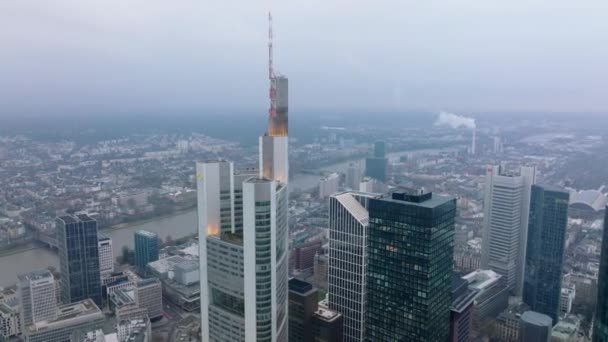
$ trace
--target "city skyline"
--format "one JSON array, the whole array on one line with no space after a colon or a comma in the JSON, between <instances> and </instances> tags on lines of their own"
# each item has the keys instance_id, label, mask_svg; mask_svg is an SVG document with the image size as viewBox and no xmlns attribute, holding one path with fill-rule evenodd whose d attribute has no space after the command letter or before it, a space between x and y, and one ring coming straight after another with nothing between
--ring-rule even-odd
<instances>
[{"instance_id":1,"label":"city skyline","mask_svg":"<svg viewBox=\"0 0 608 342\"><path fill-rule=\"evenodd\" d=\"M453 110L457 103L474 103L478 108L525 94L538 106L549 97L557 106L600 93L601 71L585 80L594 93L559 95L578 83L553 82L586 77L576 59L569 53L529 64L540 53L590 44L595 35L569 42L598 23L580 7L547 6L543 0L524 7L516 3L493 5L477 0L454 4L380 1L377 5L339 0L314 13L316 2L270 6L276 13L264 12L267 30L263 40L258 34L259 4L196 4L185 1L166 11L165 4L134 1L111 17L106 12L114 3L69 6L61 0L48 14L37 7L27 17L43 19L31 26L30 35L44 25L86 27L66 34L51 30L45 33L54 38L40 42L35 34L8 42L39 47L38 83L27 89L27 78L0 100L0 120L4 106L20 102L16 93L44 88L55 95L50 106L44 95L28 101L49 111L93 108L112 111L155 105L162 112L168 102L179 103L167 125L140 116L131 128L108 116L86 128L85 117L37 122L27 127L28 115L20 116L26 131L0 130L0 317L0 339L33 342L94 341L301 342L408 341L607 342L608 194L608 135L593 117L497 116L483 118L467 110ZM390 83L404 76L401 62L411 68L408 107L430 100L437 107L459 98L426 124L384 112L404 110L401 84ZM312 116L290 121L291 104L302 114L313 101L345 110L318 126ZM222 106L217 119L203 116L180 123L181 108L198 108L200 103ZM209 48L203 59L178 65L189 72L174 74L170 61L182 61L203 51L180 49L197 43ZM70 66L47 72L46 50L70 42L56 57L60 63L74 59ZM299 64L309 51L307 37L332 22L327 35L317 35L315 51L326 52ZM220 115L239 105L254 114L263 100L264 106L252 121ZM570 22L585 14L585 24L558 31L556 16L568 13ZM255 51L266 41L266 72L258 81ZM184 93L193 83L174 82L185 76L204 76L198 93ZM213 15L199 27L189 25L203 7ZM125 73L103 73L119 54ZM573 67L556 75L542 76L562 61ZM30 64L27 48L11 78ZM30 3L5 5L12 10L28 12ZM485 43L479 52L465 49L476 40ZM502 76L494 88L482 88L495 75ZM276 41L273 32L273 14L279 18ZM443 64L443 50L450 50L450 63ZM213 128L223 119L226 133ZM45 88L55 74L61 82ZM188 36L172 35L188 26ZM82 84L71 83L77 69ZM527 22L538 12L544 21ZM132 86L146 77L149 82L143 87ZM104 97L106 107L90 106ZM163 82L154 84L153 79L164 72ZM120 80L130 81L98 92ZM163 53L149 53L160 43ZM425 35L402 35L424 29ZM88 59L72 53L86 50ZM126 26L134 36L121 35ZM423 71L433 71L430 83ZM550 39L559 32L560 44ZM138 45L125 44L136 38Z\"/></svg>"}]
</instances>

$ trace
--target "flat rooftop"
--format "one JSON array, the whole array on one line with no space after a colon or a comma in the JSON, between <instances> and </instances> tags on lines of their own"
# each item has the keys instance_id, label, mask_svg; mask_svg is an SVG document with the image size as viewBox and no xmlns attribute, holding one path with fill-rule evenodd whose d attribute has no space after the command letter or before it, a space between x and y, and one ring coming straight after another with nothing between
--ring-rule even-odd
<instances>
[{"instance_id":1,"label":"flat rooftop","mask_svg":"<svg viewBox=\"0 0 608 342\"><path fill-rule=\"evenodd\" d=\"M51 321L43 321L29 326L26 328L32 332L41 331L47 329L52 329L56 326L61 327L73 324L70 321L77 319L82 319L89 316L91 320L98 319L103 319L104 315L94 302L90 299L85 299L85 300L78 302L60 306L57 310L57 318Z\"/></svg>"},{"instance_id":2,"label":"flat rooftop","mask_svg":"<svg viewBox=\"0 0 608 342\"><path fill-rule=\"evenodd\" d=\"M28 280L31 281L45 279L53 279L53 276L51 272L47 269L43 270L39 270L19 275L18 278L20 281L24 281Z\"/></svg>"},{"instance_id":3,"label":"flat rooftop","mask_svg":"<svg viewBox=\"0 0 608 342\"><path fill-rule=\"evenodd\" d=\"M331 322L335 320L341 316L341 314L335 311L323 308L319 308L314 314L318 317L323 319L323 320L327 322Z\"/></svg>"},{"instance_id":4,"label":"flat rooftop","mask_svg":"<svg viewBox=\"0 0 608 342\"><path fill-rule=\"evenodd\" d=\"M424 192L424 191L406 188L395 188L388 193L378 197L378 199L389 202L398 203L407 203L416 206L427 208L434 208L454 200L454 196L433 194L432 192Z\"/></svg>"},{"instance_id":5,"label":"flat rooftop","mask_svg":"<svg viewBox=\"0 0 608 342\"><path fill-rule=\"evenodd\" d=\"M158 236L158 234L144 230L139 230L135 233L138 235L139 235L152 238L157 238Z\"/></svg>"}]
</instances>

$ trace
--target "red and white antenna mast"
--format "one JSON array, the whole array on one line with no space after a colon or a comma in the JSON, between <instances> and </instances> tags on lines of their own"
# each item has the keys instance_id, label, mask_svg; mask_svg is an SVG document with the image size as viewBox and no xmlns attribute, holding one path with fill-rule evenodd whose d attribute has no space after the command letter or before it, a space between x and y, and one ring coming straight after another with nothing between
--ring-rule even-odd
<instances>
[{"instance_id":1,"label":"red and white antenna mast","mask_svg":"<svg viewBox=\"0 0 608 342\"><path fill-rule=\"evenodd\" d=\"M268 15L269 25L268 37L269 69L269 76L270 84L269 95L270 101L269 116L272 118L276 116L276 88L275 75L273 67L273 41L272 20L272 16L270 11Z\"/></svg>"}]
</instances>

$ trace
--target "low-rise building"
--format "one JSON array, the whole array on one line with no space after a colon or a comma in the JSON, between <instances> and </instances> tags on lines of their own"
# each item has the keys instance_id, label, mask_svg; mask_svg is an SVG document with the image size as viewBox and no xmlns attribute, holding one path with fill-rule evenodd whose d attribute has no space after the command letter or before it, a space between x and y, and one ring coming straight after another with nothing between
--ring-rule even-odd
<instances>
[{"instance_id":1,"label":"low-rise building","mask_svg":"<svg viewBox=\"0 0 608 342\"><path fill-rule=\"evenodd\" d=\"M475 300L475 309L473 315L473 329L478 332L486 325L488 321L496 317L504 310L508 307L508 303L509 297L508 290L502 276L491 270L478 270L467 274L462 278L468 282L468 288L477 293Z\"/></svg>"},{"instance_id":2,"label":"low-rise building","mask_svg":"<svg viewBox=\"0 0 608 342\"><path fill-rule=\"evenodd\" d=\"M12 337L14 337L21 334L21 321L18 301L16 297L14 299L0 303L0 341L7 340Z\"/></svg>"},{"instance_id":3,"label":"low-rise building","mask_svg":"<svg viewBox=\"0 0 608 342\"><path fill-rule=\"evenodd\" d=\"M492 324L492 333L490 337L505 342L519 342L521 325L521 318L522 314L530 309L525 303L515 303L499 314Z\"/></svg>"},{"instance_id":4,"label":"low-rise building","mask_svg":"<svg viewBox=\"0 0 608 342\"><path fill-rule=\"evenodd\" d=\"M31 324L24 327L23 334L26 342L54 342L77 341L82 341L88 332L100 328L104 320L104 315L94 302L90 298L85 300L61 306L57 309L56 318Z\"/></svg>"},{"instance_id":5,"label":"low-rise building","mask_svg":"<svg viewBox=\"0 0 608 342\"><path fill-rule=\"evenodd\" d=\"M564 316L570 314L576 293L574 284L569 286L562 287L561 291L559 309L560 316Z\"/></svg>"},{"instance_id":6,"label":"low-rise building","mask_svg":"<svg viewBox=\"0 0 608 342\"><path fill-rule=\"evenodd\" d=\"M147 309L148 317L152 320L161 318L163 314L162 293L162 285L160 280L156 278L146 278L148 279L143 279L137 282L136 289L137 302L139 307Z\"/></svg>"},{"instance_id":7,"label":"low-rise building","mask_svg":"<svg viewBox=\"0 0 608 342\"><path fill-rule=\"evenodd\" d=\"M577 342L578 340L581 323L581 320L578 316L568 315L560 320L552 329L551 338L551 342Z\"/></svg>"}]
</instances>

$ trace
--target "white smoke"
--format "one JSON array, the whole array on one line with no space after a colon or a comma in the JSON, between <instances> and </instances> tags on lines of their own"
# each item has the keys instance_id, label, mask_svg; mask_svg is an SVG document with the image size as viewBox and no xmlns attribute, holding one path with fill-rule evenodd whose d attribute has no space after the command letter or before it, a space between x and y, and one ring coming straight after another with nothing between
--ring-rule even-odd
<instances>
[{"instance_id":1,"label":"white smoke","mask_svg":"<svg viewBox=\"0 0 608 342\"><path fill-rule=\"evenodd\" d=\"M448 126L455 129L458 128L467 128L472 129L476 128L475 119L443 111L439 115L437 119L434 124L436 126Z\"/></svg>"}]
</instances>

